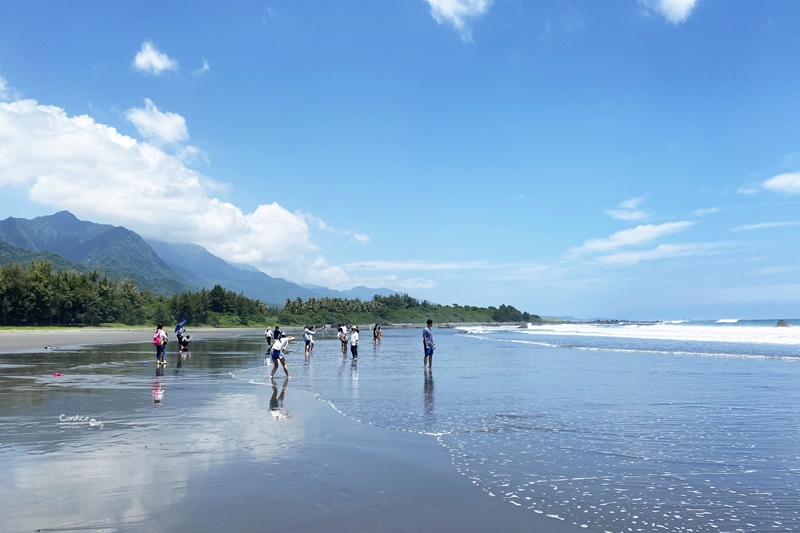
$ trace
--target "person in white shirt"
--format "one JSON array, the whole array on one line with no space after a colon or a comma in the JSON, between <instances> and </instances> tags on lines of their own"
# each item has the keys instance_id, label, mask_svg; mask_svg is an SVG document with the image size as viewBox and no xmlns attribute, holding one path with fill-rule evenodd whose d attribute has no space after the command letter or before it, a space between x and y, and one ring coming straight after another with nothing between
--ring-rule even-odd
<instances>
[{"instance_id":1,"label":"person in white shirt","mask_svg":"<svg viewBox=\"0 0 800 533\"><path fill-rule=\"evenodd\" d=\"M273 362L273 368L270 375L270 379L272 379L278 368L279 361L283 368L287 379L290 379L288 368L286 364L283 352L289 344L293 337L287 337L285 333L281 333L279 338L274 341L271 350L271 358Z\"/></svg>"},{"instance_id":2,"label":"person in white shirt","mask_svg":"<svg viewBox=\"0 0 800 533\"><path fill-rule=\"evenodd\" d=\"M305 354L306 356L310 355L313 350L315 342L313 336L314 332L313 330L313 326L306 325L304 329L303 335L305 344Z\"/></svg>"},{"instance_id":3,"label":"person in white shirt","mask_svg":"<svg viewBox=\"0 0 800 533\"><path fill-rule=\"evenodd\" d=\"M358 338L359 340L358 327L356 326L352 326L350 336L350 346L351 352L353 359L358 359Z\"/></svg>"}]
</instances>

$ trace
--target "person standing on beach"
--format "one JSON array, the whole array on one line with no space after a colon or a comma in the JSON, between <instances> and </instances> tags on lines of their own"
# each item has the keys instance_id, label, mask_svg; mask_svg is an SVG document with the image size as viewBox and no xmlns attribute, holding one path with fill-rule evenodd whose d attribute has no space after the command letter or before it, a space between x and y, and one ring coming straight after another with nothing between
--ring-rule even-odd
<instances>
[{"instance_id":1,"label":"person standing on beach","mask_svg":"<svg viewBox=\"0 0 800 533\"><path fill-rule=\"evenodd\" d=\"M287 337L285 333L280 333L279 337L273 343L271 351L271 358L273 362L273 368L270 375L270 379L272 379L278 368L279 361L283 368L287 379L290 379L288 368L285 361L285 357L283 351L288 345L293 338L291 337Z\"/></svg>"},{"instance_id":2,"label":"person standing on beach","mask_svg":"<svg viewBox=\"0 0 800 533\"><path fill-rule=\"evenodd\" d=\"M342 353L345 357L347 353L348 337L345 325L340 323L338 327L338 331L337 336L341 343Z\"/></svg>"},{"instance_id":3,"label":"person standing on beach","mask_svg":"<svg viewBox=\"0 0 800 533\"><path fill-rule=\"evenodd\" d=\"M185 358L188 353L188 345L192 337L182 328L178 334L179 356Z\"/></svg>"},{"instance_id":4,"label":"person standing on beach","mask_svg":"<svg viewBox=\"0 0 800 533\"><path fill-rule=\"evenodd\" d=\"M273 333L272 329L269 325L267 329L265 332L265 336L267 343L268 347L272 347L271 346L273 342Z\"/></svg>"},{"instance_id":5,"label":"person standing on beach","mask_svg":"<svg viewBox=\"0 0 800 533\"><path fill-rule=\"evenodd\" d=\"M427 321L427 325L424 329L422 334L424 350L424 367L432 369L432 359L435 347L435 344L433 338L432 327L433 321L429 318Z\"/></svg>"},{"instance_id":6,"label":"person standing on beach","mask_svg":"<svg viewBox=\"0 0 800 533\"><path fill-rule=\"evenodd\" d=\"M168 337L162 323L157 324L156 332L154 337L157 335L161 342L156 345L157 364L162 365L166 365L166 346L168 342Z\"/></svg>"},{"instance_id":7,"label":"person standing on beach","mask_svg":"<svg viewBox=\"0 0 800 533\"><path fill-rule=\"evenodd\" d=\"M312 326L306 324L304 330L303 334L305 345L305 354L306 356L310 355L313 350L314 345L313 332Z\"/></svg>"},{"instance_id":8,"label":"person standing on beach","mask_svg":"<svg viewBox=\"0 0 800 533\"><path fill-rule=\"evenodd\" d=\"M358 331L358 326L352 326L350 336L350 346L351 352L353 359L358 359L358 342L359 338Z\"/></svg>"}]
</instances>

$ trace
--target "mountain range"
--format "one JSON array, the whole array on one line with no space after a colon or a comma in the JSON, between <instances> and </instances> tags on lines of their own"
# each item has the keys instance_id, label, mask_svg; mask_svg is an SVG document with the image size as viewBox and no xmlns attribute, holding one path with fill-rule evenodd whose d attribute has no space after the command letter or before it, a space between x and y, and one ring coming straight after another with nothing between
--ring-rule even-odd
<instances>
[{"instance_id":1,"label":"mountain range","mask_svg":"<svg viewBox=\"0 0 800 533\"><path fill-rule=\"evenodd\" d=\"M186 243L178 244L145 239L127 228L80 220L67 210L52 215L28 219L10 217L0 222L0 264L14 262L26 264L33 260L48 259L56 269L72 269L84 272L95 268L109 277L119 279L127 277L133 280L139 289L166 295L181 292L209 289L216 285L275 306L282 306L287 299L304 299L325 297L370 300L376 294L386 296L398 293L392 290L356 287L347 291L340 291L318 286L304 286L279 278L272 277L249 265L233 265L214 255L201 246Z\"/></svg>"}]
</instances>

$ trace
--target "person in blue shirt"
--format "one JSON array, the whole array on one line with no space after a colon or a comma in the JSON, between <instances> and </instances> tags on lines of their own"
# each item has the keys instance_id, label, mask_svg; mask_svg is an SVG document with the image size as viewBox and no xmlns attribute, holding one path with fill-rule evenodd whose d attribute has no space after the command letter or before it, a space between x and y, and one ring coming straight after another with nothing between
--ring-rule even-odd
<instances>
[{"instance_id":1,"label":"person in blue shirt","mask_svg":"<svg viewBox=\"0 0 800 533\"><path fill-rule=\"evenodd\" d=\"M433 338L432 327L433 321L429 318L427 321L427 325L424 329L422 334L424 350L424 368L432 368L432 359L435 347L435 344Z\"/></svg>"}]
</instances>

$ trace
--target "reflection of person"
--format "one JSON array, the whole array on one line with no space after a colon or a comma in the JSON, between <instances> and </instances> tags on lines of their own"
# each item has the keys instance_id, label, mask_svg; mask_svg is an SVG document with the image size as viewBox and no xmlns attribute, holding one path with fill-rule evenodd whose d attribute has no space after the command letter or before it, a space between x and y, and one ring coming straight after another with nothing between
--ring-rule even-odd
<instances>
[{"instance_id":1,"label":"reflection of person","mask_svg":"<svg viewBox=\"0 0 800 533\"><path fill-rule=\"evenodd\" d=\"M433 339L432 326L433 323L431 319L427 319L427 325L424 329L422 334L424 350L424 368L432 368L432 359L435 347L435 344Z\"/></svg>"},{"instance_id":2,"label":"reflection of person","mask_svg":"<svg viewBox=\"0 0 800 533\"><path fill-rule=\"evenodd\" d=\"M425 371L424 388L424 408L426 415L432 415L434 410L434 383L433 378L432 371Z\"/></svg>"},{"instance_id":3,"label":"reflection of person","mask_svg":"<svg viewBox=\"0 0 800 533\"><path fill-rule=\"evenodd\" d=\"M154 402L154 406L156 407L160 406L162 399L164 395L164 391L163 387L159 381L155 381L152 386L151 393Z\"/></svg>"},{"instance_id":4,"label":"reflection of person","mask_svg":"<svg viewBox=\"0 0 800 533\"><path fill-rule=\"evenodd\" d=\"M358 358L358 344L359 340L358 327L356 326L352 326L350 336L350 346L351 352L353 359Z\"/></svg>"},{"instance_id":5,"label":"reflection of person","mask_svg":"<svg viewBox=\"0 0 800 533\"><path fill-rule=\"evenodd\" d=\"M273 363L273 368L270 375L270 379L272 379L278 368L279 360L288 380L290 377L283 352L289 344L293 337L287 337L285 333L280 333L280 337L274 341L271 351L271 356Z\"/></svg>"},{"instance_id":6,"label":"reflection of person","mask_svg":"<svg viewBox=\"0 0 800 533\"><path fill-rule=\"evenodd\" d=\"M284 406L284 399L288 383L288 378L283 384L280 394L278 396L278 389L276 384L272 383L273 392L270 401L270 411L273 417L279 420L291 419L291 416Z\"/></svg>"}]
</instances>

